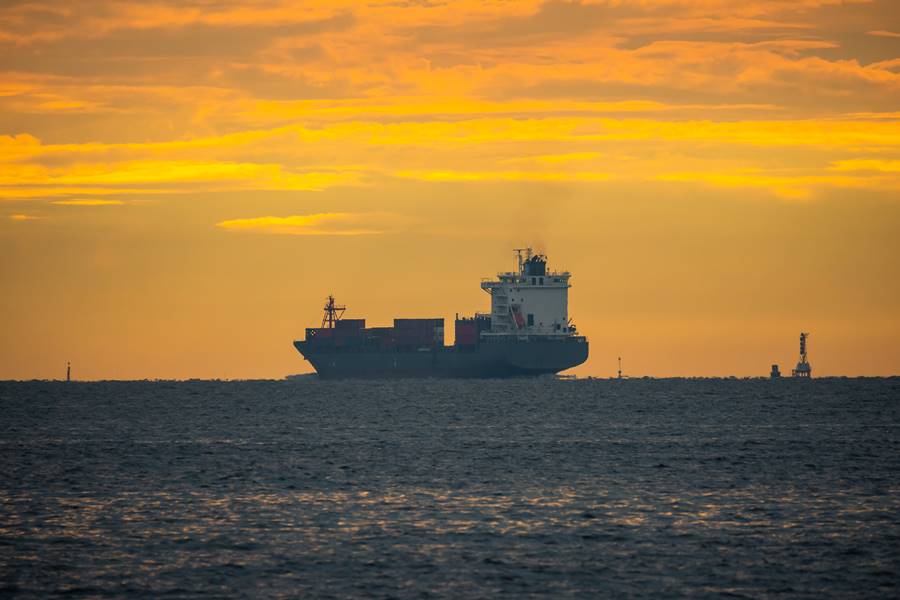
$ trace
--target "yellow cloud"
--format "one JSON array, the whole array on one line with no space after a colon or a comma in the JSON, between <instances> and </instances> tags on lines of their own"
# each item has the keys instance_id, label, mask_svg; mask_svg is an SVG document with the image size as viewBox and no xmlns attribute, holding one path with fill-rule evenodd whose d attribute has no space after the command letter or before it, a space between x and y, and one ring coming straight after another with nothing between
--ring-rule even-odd
<instances>
[{"instance_id":1,"label":"yellow cloud","mask_svg":"<svg viewBox=\"0 0 900 600\"><path fill-rule=\"evenodd\" d=\"M76 164L62 168L51 168L36 164L9 163L0 167L0 198L18 198L101 194L154 193L171 193L197 189L208 191L244 189L250 190L318 191L337 185L351 185L359 182L361 174L353 171L319 171L299 172L290 170L279 164L242 162L173 160L169 161L146 160L115 163Z\"/></svg>"},{"instance_id":2,"label":"yellow cloud","mask_svg":"<svg viewBox=\"0 0 900 600\"><path fill-rule=\"evenodd\" d=\"M851 119L766 121L757 120L718 121L635 119L617 119L587 115L570 116L536 115L531 118L476 116L460 120L433 119L411 122L385 123L361 120L353 120L316 126L298 123L270 129L248 130L221 135L166 142L122 143L45 144L32 135L0 136L0 179L13 170L32 169L45 160L78 162L78 171L71 169L70 175L105 173L104 177L131 179L137 174L141 179L221 177L225 171L235 174L241 171L278 168L277 163L260 163L249 159L276 149L283 159L304 152L316 155L316 145L335 144L354 150L378 144L405 145L448 145L545 141L576 142L580 141L661 140L739 145L844 148L886 146L900 148L900 121L895 113L861 113ZM59 166L55 172L47 168L36 175L54 176L61 173ZM316 163L324 167L328 163L320 158Z\"/></svg>"},{"instance_id":3,"label":"yellow cloud","mask_svg":"<svg viewBox=\"0 0 900 600\"><path fill-rule=\"evenodd\" d=\"M217 223L217 227L232 231L287 235L322 236L350 236L380 234L396 229L409 219L400 215L381 213L319 213L307 215L295 215L283 217L269 216L228 220Z\"/></svg>"},{"instance_id":4,"label":"yellow cloud","mask_svg":"<svg viewBox=\"0 0 900 600\"><path fill-rule=\"evenodd\" d=\"M421 181L553 181L598 182L615 178L673 180L689 176L719 185L756 185L782 190L781 196L795 196L808 185L896 187L891 178L874 178L864 183L850 171L866 169L895 174L898 161L891 156L900 150L900 120L681 121L543 116L539 118L490 117L448 121L396 122L347 121L316 126L301 124L169 142L113 144L44 144L32 135L0 136L0 199L57 198L73 205L72 197L88 200L98 197L231 190L318 191L337 186L375 184L382 175ZM747 180L747 164L765 171L771 155L755 152L754 147L774 148L805 177L819 177L802 183L774 171L764 182L760 171ZM853 159L862 152L884 155L885 159ZM808 166L824 154L828 157L822 167ZM845 171L851 179L834 179Z\"/></svg>"},{"instance_id":5,"label":"yellow cloud","mask_svg":"<svg viewBox=\"0 0 900 600\"><path fill-rule=\"evenodd\" d=\"M101 187L73 186L51 187L38 185L26 187L0 187L0 200L12 200L42 198L80 196L94 195L98 196L111 195L120 195L145 194L149 195L170 193L174 190L167 190L147 188L137 188L117 187L113 188Z\"/></svg>"},{"instance_id":6,"label":"yellow cloud","mask_svg":"<svg viewBox=\"0 0 900 600\"><path fill-rule=\"evenodd\" d=\"M350 119L359 121L372 120L378 117L416 117L429 116L436 118L455 116L477 117L490 115L517 114L540 115L568 113L591 114L669 112L683 110L721 110L735 107L726 105L677 105L645 100L636 100L609 102L514 100L502 102L477 100L461 97L424 97L412 98L398 97L377 101L369 100L258 100L248 104L242 114L253 120L263 119L288 120L315 118L325 120ZM743 106L743 108L762 109L775 107L764 105Z\"/></svg>"},{"instance_id":7,"label":"yellow cloud","mask_svg":"<svg viewBox=\"0 0 900 600\"><path fill-rule=\"evenodd\" d=\"M811 198L812 189L818 187L829 187L883 190L900 190L900 179L893 177L874 177L826 174L780 175L767 174L754 169L740 172L689 172L667 173L656 176L656 180L676 182L696 182L725 187L757 187L766 188L779 197L793 200Z\"/></svg>"},{"instance_id":8,"label":"yellow cloud","mask_svg":"<svg viewBox=\"0 0 900 600\"><path fill-rule=\"evenodd\" d=\"M255 170L278 169L282 163L254 163L247 158L275 150L284 158L308 153L314 156L319 148L338 143L343 151L368 149L373 145L441 145L447 147L478 144L541 141L578 142L632 140L717 143L735 145L849 148L864 146L900 147L900 122L894 113L866 113L874 119L835 120L733 121L666 121L650 119L616 119L582 115L566 117L544 115L533 118L484 117L450 121L438 119L411 122L385 123L358 120L312 126L300 124L169 142L110 144L95 143L73 144L45 144L31 135L0 136L0 178L9 179L10 172L31 169L35 176L54 176L62 174L61 168L38 171L42 160L73 161L67 175L101 175L105 178L152 180L206 177L213 178ZM324 167L329 162L320 157L316 164ZM346 170L345 166L331 164L331 168Z\"/></svg>"},{"instance_id":9,"label":"yellow cloud","mask_svg":"<svg viewBox=\"0 0 900 600\"><path fill-rule=\"evenodd\" d=\"M440 170L401 170L392 173L395 177L425 181L560 181L607 181L613 177L611 173L591 172L551 172L529 171L462 171Z\"/></svg>"},{"instance_id":10,"label":"yellow cloud","mask_svg":"<svg viewBox=\"0 0 900 600\"><path fill-rule=\"evenodd\" d=\"M573 162L577 162L594 160L599 158L603 155L598 152L574 152L570 153L541 155L529 158L532 160L540 163L555 164Z\"/></svg>"},{"instance_id":11,"label":"yellow cloud","mask_svg":"<svg viewBox=\"0 0 900 600\"><path fill-rule=\"evenodd\" d=\"M122 205L125 203L120 200L87 199L86 199L74 199L70 200L60 200L52 201L50 204L72 206L103 206Z\"/></svg>"},{"instance_id":12,"label":"yellow cloud","mask_svg":"<svg viewBox=\"0 0 900 600\"><path fill-rule=\"evenodd\" d=\"M8 217L12 220L17 221L22 221L35 220L45 218L31 215L23 214L13 214Z\"/></svg>"},{"instance_id":13,"label":"yellow cloud","mask_svg":"<svg viewBox=\"0 0 900 600\"><path fill-rule=\"evenodd\" d=\"M832 164L832 169L838 171L875 171L893 173L900 173L900 160L859 159L850 159L838 161Z\"/></svg>"}]
</instances>

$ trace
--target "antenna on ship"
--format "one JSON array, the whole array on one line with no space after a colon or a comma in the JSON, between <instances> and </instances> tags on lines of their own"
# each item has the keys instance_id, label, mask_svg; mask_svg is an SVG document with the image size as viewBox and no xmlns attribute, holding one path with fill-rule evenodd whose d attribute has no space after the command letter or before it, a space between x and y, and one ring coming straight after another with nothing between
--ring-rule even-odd
<instances>
[{"instance_id":1,"label":"antenna on ship","mask_svg":"<svg viewBox=\"0 0 900 600\"><path fill-rule=\"evenodd\" d=\"M324 314L321 328L334 328L335 323L340 320L347 306L340 305L336 305L333 295L329 295L324 310Z\"/></svg>"},{"instance_id":2,"label":"antenna on ship","mask_svg":"<svg viewBox=\"0 0 900 600\"><path fill-rule=\"evenodd\" d=\"M521 274L523 270L523 262L531 259L533 252L532 247L527 247L525 248L515 248L513 249L517 256L517 272ZM524 253L524 259L522 258Z\"/></svg>"}]
</instances>

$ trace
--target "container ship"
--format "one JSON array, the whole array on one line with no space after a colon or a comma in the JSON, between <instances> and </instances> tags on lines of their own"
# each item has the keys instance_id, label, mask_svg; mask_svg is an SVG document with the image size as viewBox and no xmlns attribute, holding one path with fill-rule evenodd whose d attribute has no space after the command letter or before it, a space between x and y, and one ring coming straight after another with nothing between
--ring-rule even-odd
<instances>
[{"instance_id":1,"label":"container ship","mask_svg":"<svg viewBox=\"0 0 900 600\"><path fill-rule=\"evenodd\" d=\"M323 379L441 377L475 378L529 376L558 373L583 363L588 358L588 343L568 317L568 296L570 272L548 271L546 255L533 253L531 248L516 249L517 271L499 273L496 279L483 280L480 287L491 296L491 313L476 313L473 317L455 318L455 340L453 345L445 345L444 318L395 318L392 327L367 327L364 319L343 319L347 307L336 304L333 296L328 297L321 327L306 329L305 340L294 342L294 346Z\"/></svg>"}]
</instances>

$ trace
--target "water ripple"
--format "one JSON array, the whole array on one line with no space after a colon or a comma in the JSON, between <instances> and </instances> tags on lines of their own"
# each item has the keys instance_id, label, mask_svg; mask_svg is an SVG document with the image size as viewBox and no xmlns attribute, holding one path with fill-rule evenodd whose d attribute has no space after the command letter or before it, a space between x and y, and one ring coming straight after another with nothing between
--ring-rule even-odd
<instances>
[{"instance_id":1,"label":"water ripple","mask_svg":"<svg viewBox=\"0 0 900 600\"><path fill-rule=\"evenodd\" d=\"M900 574L900 380L727 381L722 380L557 381L548 379L500 381L317 382L204 382L0 383L0 594L25 597L68 596L420 597L582 596L897 597Z\"/></svg>"}]
</instances>

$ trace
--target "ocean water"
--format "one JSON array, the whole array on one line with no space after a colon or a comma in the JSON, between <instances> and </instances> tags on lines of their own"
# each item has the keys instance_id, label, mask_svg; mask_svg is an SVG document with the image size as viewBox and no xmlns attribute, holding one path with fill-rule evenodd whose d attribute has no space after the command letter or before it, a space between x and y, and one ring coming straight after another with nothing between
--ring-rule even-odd
<instances>
[{"instance_id":1,"label":"ocean water","mask_svg":"<svg viewBox=\"0 0 900 600\"><path fill-rule=\"evenodd\" d=\"M0 383L0 596L257 597L704 597L867 598L900 596L900 379L734 380L547 380L345 382L298 381L200 382Z\"/></svg>"}]
</instances>

